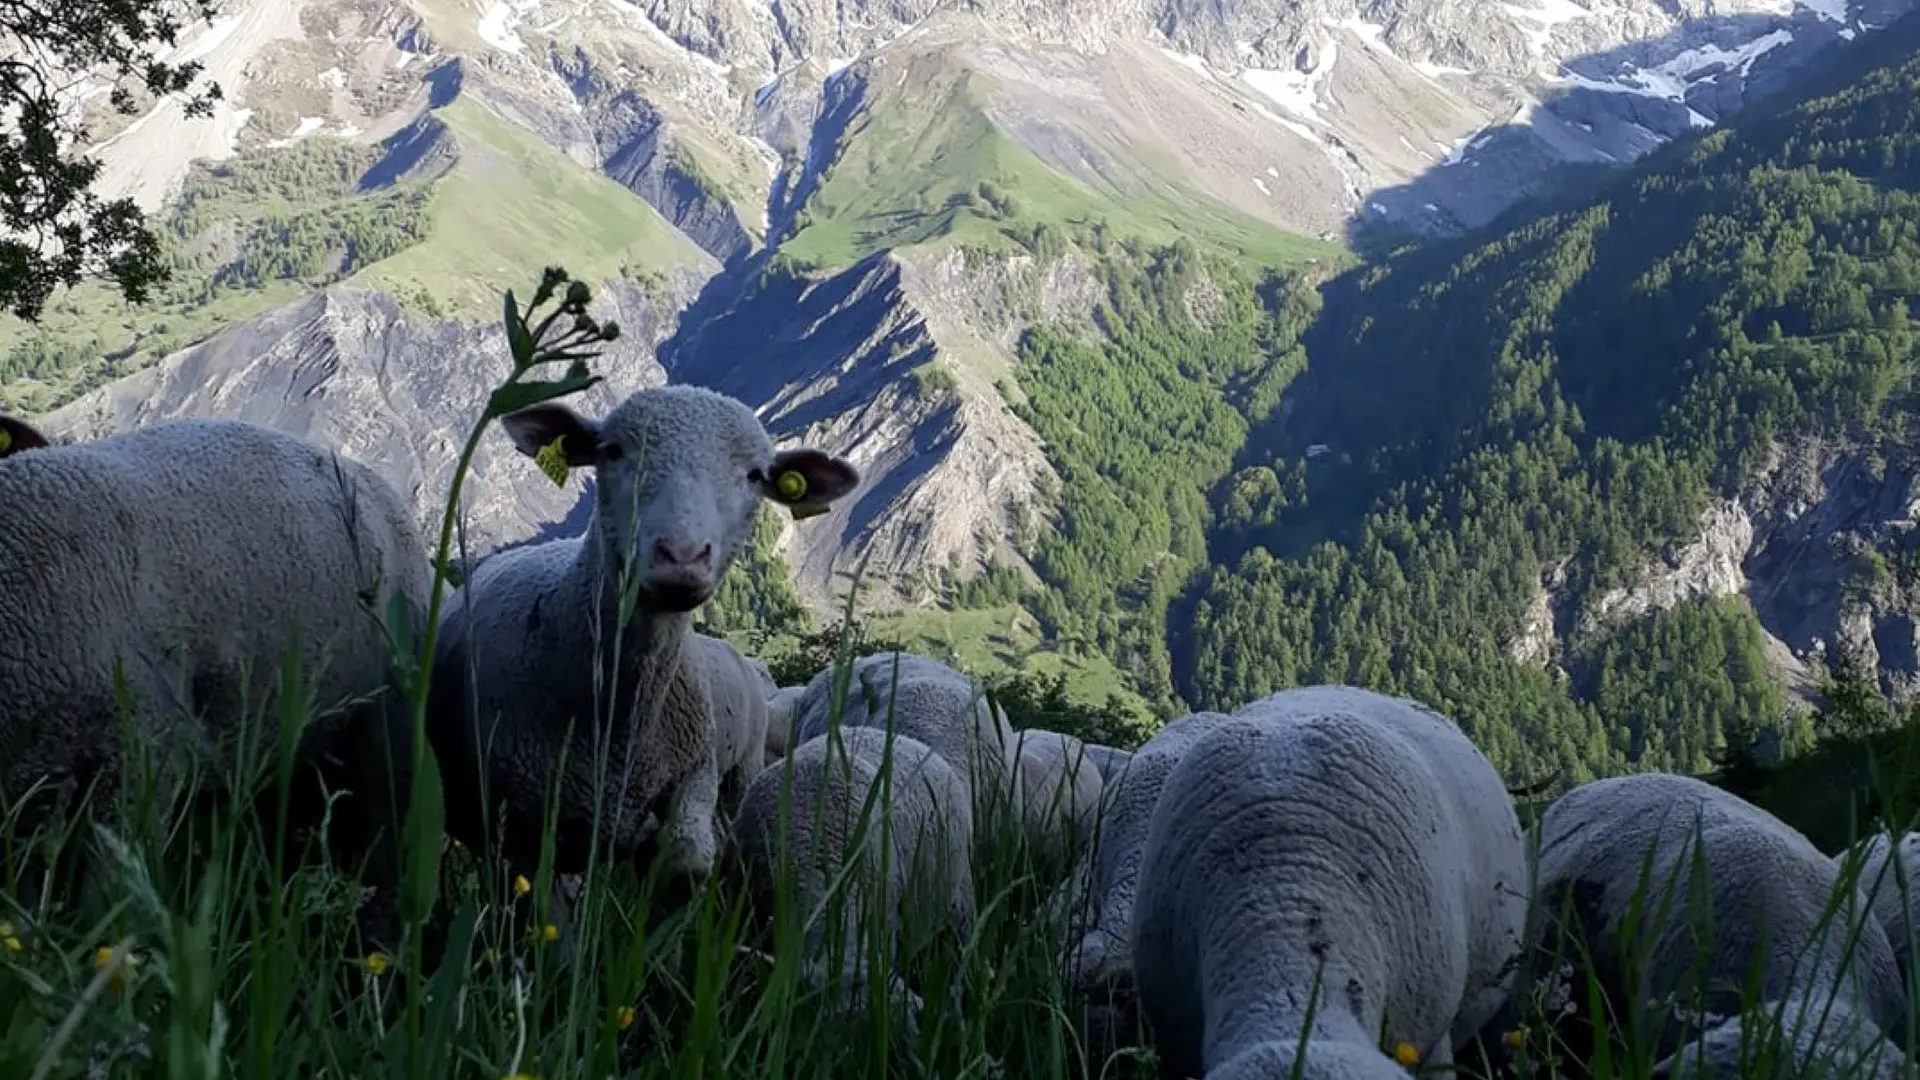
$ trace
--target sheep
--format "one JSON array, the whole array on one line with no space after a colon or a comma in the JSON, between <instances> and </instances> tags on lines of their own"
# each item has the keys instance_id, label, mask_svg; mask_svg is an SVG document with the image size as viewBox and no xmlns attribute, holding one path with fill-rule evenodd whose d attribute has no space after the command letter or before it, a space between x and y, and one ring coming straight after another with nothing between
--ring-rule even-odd
<instances>
[{"instance_id":1,"label":"sheep","mask_svg":"<svg viewBox=\"0 0 1920 1080\"><path fill-rule=\"evenodd\" d=\"M1104 780L1086 752L1086 744L1071 735L1042 729L1008 731L1005 755L1010 773L1010 797L1029 839L1030 851L1045 866L1076 856L1091 832L1103 796Z\"/></svg>"},{"instance_id":2,"label":"sheep","mask_svg":"<svg viewBox=\"0 0 1920 1080\"><path fill-rule=\"evenodd\" d=\"M803 685L778 689L769 694L766 705L768 718L765 741L766 761L771 762L784 756L799 708L806 695L807 687Z\"/></svg>"},{"instance_id":3,"label":"sheep","mask_svg":"<svg viewBox=\"0 0 1920 1080\"><path fill-rule=\"evenodd\" d=\"M743 661L754 674L756 690L764 702L777 692L778 687L767 664L758 657L743 656Z\"/></svg>"},{"instance_id":4,"label":"sheep","mask_svg":"<svg viewBox=\"0 0 1920 1080\"><path fill-rule=\"evenodd\" d=\"M1920 833L1908 832L1895 844L1889 834L1882 832L1871 837L1851 851L1836 856L1836 864L1843 864L1850 860L1858 865L1857 881L1886 933L1896 962L1904 974L1909 970L1913 934L1920 931L1920 919L1913 918L1913 909L1920 906ZM1897 850L1900 870L1896 871L1893 856Z\"/></svg>"},{"instance_id":5,"label":"sheep","mask_svg":"<svg viewBox=\"0 0 1920 1080\"><path fill-rule=\"evenodd\" d=\"M1001 790L1008 773L1006 741L1011 729L1002 713L985 698L966 675L931 658L907 652L885 652L856 658L850 666L844 709L838 720L842 727L886 728L890 721L896 731L926 743L963 774L977 798L983 790ZM803 742L826 733L833 718L831 710L837 667L827 667L813 677L796 707L789 739Z\"/></svg>"},{"instance_id":6,"label":"sheep","mask_svg":"<svg viewBox=\"0 0 1920 1080\"><path fill-rule=\"evenodd\" d=\"M1716 1075L1728 1075L1742 1035L1741 996L1757 960L1760 965L1759 1000L1787 1008L1792 1043L1868 1046L1902 1029L1905 1005L1904 987L1883 927L1873 918L1846 919L1847 911L1865 911L1864 899L1850 886L1836 913L1828 912L1842 882L1838 868L1803 835L1747 801L1693 777L1649 772L1586 783L1560 797L1541 815L1535 904L1544 916L1530 934L1539 948L1556 925L1572 939L1566 945L1591 958L1590 975L1620 1006L1648 1012L1671 999L1676 1010L1694 1008L1696 985L1708 1017L1724 1017L1682 1048L1679 1025L1660 1023L1656 1071L1665 1074L1681 1059L1703 1059ZM1824 1029L1815 1037L1801 1023L1802 1004ZM1632 942L1619 939L1629 917L1642 927Z\"/></svg>"},{"instance_id":7,"label":"sheep","mask_svg":"<svg viewBox=\"0 0 1920 1080\"><path fill-rule=\"evenodd\" d=\"M671 878L693 883L710 877L717 854L718 768L711 703L686 648L693 612L707 601L748 540L762 499L783 503L797 519L820 513L860 484L859 471L843 459L811 447L778 451L750 408L734 398L691 385L640 389L597 423L553 402L520 410L501 419L513 446L528 457L556 445L567 466L595 470L596 503L585 534L494 554L482 563L447 608L435 664L431 735L446 774L448 832L474 845L483 842L497 806L506 810L498 844L509 863L528 871L538 865L549 784L559 785L554 867L561 873L582 873L595 838L614 859L632 859L657 849L658 864ZM622 627L622 590L630 590L631 622Z\"/></svg>"},{"instance_id":8,"label":"sheep","mask_svg":"<svg viewBox=\"0 0 1920 1080\"><path fill-rule=\"evenodd\" d=\"M714 719L716 767L719 775L719 805L729 809L737 806L748 782L764 765L767 723L767 703L762 679L763 665L759 670L728 641L693 632L688 640L692 650L690 658L703 673Z\"/></svg>"},{"instance_id":9,"label":"sheep","mask_svg":"<svg viewBox=\"0 0 1920 1080\"><path fill-rule=\"evenodd\" d=\"M916 912L933 912L935 922L918 924L921 929L951 928L964 940L972 934L974 911L970 857L971 824L968 787L955 769L928 745L910 737L871 728L850 727L805 741L794 750L790 763L765 769L752 779L733 825L728 866L743 878L757 911L775 912L776 886L782 866L792 869L793 909L808 913L804 931L807 982L817 988L837 983L842 992L860 993L868 982L866 943L862 935L864 903L879 896L886 906L889 960L896 952L903 919ZM830 889L850 859L859 858L839 898L843 956L837 980L828 962L830 924L825 917ZM921 1001L889 970L890 993L906 1002L909 1028L916 1030ZM875 794L891 741L891 776L883 793ZM860 838L853 836L870 797L872 807ZM786 793L785 828L781 830L783 788ZM886 859L886 880L880 880L882 858Z\"/></svg>"},{"instance_id":10,"label":"sheep","mask_svg":"<svg viewBox=\"0 0 1920 1080\"><path fill-rule=\"evenodd\" d=\"M270 753L277 740L278 669L291 656L315 707L299 748L303 785L311 765L326 788L352 794L334 810L329 836L338 858L366 858L371 895L361 909L362 935L377 948L395 936L396 833L411 773L411 726L386 621L393 604L402 643L421 639L432 565L410 507L373 469L285 433L236 421L182 419L94 441L57 446L21 419L0 415L0 507L0 703L0 783L11 800L44 779L56 782L55 804L92 782L96 810L109 816L124 779L115 667L121 667L132 710L127 736L154 750L161 792L186 773L232 774L242 738ZM37 799L24 825L32 829L58 808Z\"/></svg>"},{"instance_id":11,"label":"sheep","mask_svg":"<svg viewBox=\"0 0 1920 1080\"><path fill-rule=\"evenodd\" d=\"M1133 752L1126 750L1095 743L1085 743L1085 754L1093 763L1105 782L1111 783L1118 772L1124 769L1133 756Z\"/></svg>"},{"instance_id":12,"label":"sheep","mask_svg":"<svg viewBox=\"0 0 1920 1080\"><path fill-rule=\"evenodd\" d=\"M1086 1007L1082 1026L1090 1046L1101 1058L1119 1047L1121 1036L1137 1027L1129 937L1135 893L1146 829L1168 772L1202 734L1228 715L1216 712L1198 712L1176 719L1160 729L1106 780L1090 846L1080 856L1070 876L1055 891L1049 905L1049 918L1065 930L1066 942L1062 958L1064 983Z\"/></svg>"},{"instance_id":13,"label":"sheep","mask_svg":"<svg viewBox=\"0 0 1920 1080\"><path fill-rule=\"evenodd\" d=\"M1506 999L1507 963L1517 955L1524 927L1526 854L1519 824L1498 774L1450 720L1413 702L1351 687L1327 686L1282 691L1209 725L1168 772L1146 830L1130 932L1137 997L1166 1077L1284 1077L1303 1046L1302 1077L1406 1077L1376 1040L1409 1044L1428 1062L1445 1065Z\"/></svg>"}]
</instances>

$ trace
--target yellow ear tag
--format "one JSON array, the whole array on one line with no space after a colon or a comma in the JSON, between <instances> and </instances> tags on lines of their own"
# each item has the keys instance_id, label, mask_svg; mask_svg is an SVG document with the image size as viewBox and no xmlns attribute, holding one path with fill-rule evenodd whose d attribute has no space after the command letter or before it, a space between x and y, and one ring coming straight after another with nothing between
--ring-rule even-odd
<instances>
[{"instance_id":1,"label":"yellow ear tag","mask_svg":"<svg viewBox=\"0 0 1920 1080\"><path fill-rule=\"evenodd\" d=\"M775 487L780 498L786 502L795 503L805 496L808 488L806 477L798 471L789 470L780 474L776 479Z\"/></svg>"},{"instance_id":2,"label":"yellow ear tag","mask_svg":"<svg viewBox=\"0 0 1920 1080\"><path fill-rule=\"evenodd\" d=\"M535 463L546 476L557 486L564 487L570 472L562 447L565 437L561 435L539 449L535 456Z\"/></svg>"}]
</instances>

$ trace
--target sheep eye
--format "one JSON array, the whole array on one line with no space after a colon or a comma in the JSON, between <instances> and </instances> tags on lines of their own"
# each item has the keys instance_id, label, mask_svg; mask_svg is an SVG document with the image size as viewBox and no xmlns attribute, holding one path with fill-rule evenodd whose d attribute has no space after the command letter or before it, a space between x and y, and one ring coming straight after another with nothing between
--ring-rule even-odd
<instances>
[{"instance_id":1,"label":"sheep eye","mask_svg":"<svg viewBox=\"0 0 1920 1080\"><path fill-rule=\"evenodd\" d=\"M749 470L746 477L748 482L753 485L758 486L765 484L765 474L763 470L756 466Z\"/></svg>"}]
</instances>

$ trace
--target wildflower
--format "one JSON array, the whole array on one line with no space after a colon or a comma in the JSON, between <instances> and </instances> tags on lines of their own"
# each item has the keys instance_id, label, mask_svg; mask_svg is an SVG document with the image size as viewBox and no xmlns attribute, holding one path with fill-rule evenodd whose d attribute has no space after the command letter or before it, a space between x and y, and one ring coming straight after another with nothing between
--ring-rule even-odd
<instances>
[{"instance_id":1,"label":"wildflower","mask_svg":"<svg viewBox=\"0 0 1920 1080\"><path fill-rule=\"evenodd\" d=\"M134 969L137 963L137 957L128 949L122 954L119 965L108 979L108 986L117 992L124 988L126 973ZM105 971L113 960L115 947L103 945L97 948L93 958L94 966L97 971Z\"/></svg>"},{"instance_id":2,"label":"wildflower","mask_svg":"<svg viewBox=\"0 0 1920 1080\"><path fill-rule=\"evenodd\" d=\"M1525 1028L1516 1028L1505 1033L1505 1043L1509 1048L1518 1049L1525 1043Z\"/></svg>"},{"instance_id":3,"label":"wildflower","mask_svg":"<svg viewBox=\"0 0 1920 1080\"><path fill-rule=\"evenodd\" d=\"M569 284L565 294L564 306L576 312L582 311L591 298L591 290L587 283L582 281L574 281Z\"/></svg>"},{"instance_id":4,"label":"wildflower","mask_svg":"<svg viewBox=\"0 0 1920 1080\"><path fill-rule=\"evenodd\" d=\"M1419 1060L1418 1050L1411 1044L1403 1041L1396 1046L1394 1052L1395 1060L1404 1067L1410 1068L1417 1064Z\"/></svg>"},{"instance_id":5,"label":"wildflower","mask_svg":"<svg viewBox=\"0 0 1920 1080\"><path fill-rule=\"evenodd\" d=\"M481 959L483 964L490 967L499 963L499 957L496 949L489 947L483 951Z\"/></svg>"},{"instance_id":6,"label":"wildflower","mask_svg":"<svg viewBox=\"0 0 1920 1080\"><path fill-rule=\"evenodd\" d=\"M635 1010L631 1006L621 1008L618 1012L616 1020L618 1029L623 1031L631 1027L636 1018Z\"/></svg>"},{"instance_id":7,"label":"wildflower","mask_svg":"<svg viewBox=\"0 0 1920 1080\"><path fill-rule=\"evenodd\" d=\"M385 973L390 968L390 960L383 953L375 952L366 956L362 963L365 970L370 974L377 977Z\"/></svg>"},{"instance_id":8,"label":"wildflower","mask_svg":"<svg viewBox=\"0 0 1920 1080\"><path fill-rule=\"evenodd\" d=\"M9 952L19 953L23 948L23 944L14 926L9 922L0 922L0 947L4 947Z\"/></svg>"},{"instance_id":9,"label":"wildflower","mask_svg":"<svg viewBox=\"0 0 1920 1080\"><path fill-rule=\"evenodd\" d=\"M513 889L517 895L524 896L528 894L531 889L531 885L527 878L523 875L516 875L513 881Z\"/></svg>"},{"instance_id":10,"label":"wildflower","mask_svg":"<svg viewBox=\"0 0 1920 1080\"><path fill-rule=\"evenodd\" d=\"M542 940L549 943L557 941L559 934L557 925L550 923L544 926L541 931Z\"/></svg>"}]
</instances>

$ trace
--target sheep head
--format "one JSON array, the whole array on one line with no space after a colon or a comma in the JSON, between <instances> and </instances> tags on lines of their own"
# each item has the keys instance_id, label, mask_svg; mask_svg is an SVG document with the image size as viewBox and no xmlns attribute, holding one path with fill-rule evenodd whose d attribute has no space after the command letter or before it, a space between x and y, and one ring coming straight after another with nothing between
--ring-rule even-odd
<instances>
[{"instance_id":1,"label":"sheep head","mask_svg":"<svg viewBox=\"0 0 1920 1080\"><path fill-rule=\"evenodd\" d=\"M707 600L748 540L762 498L784 505L798 518L815 515L859 485L859 473L848 461L811 447L778 451L753 412L737 399L695 386L666 386L636 391L599 422L582 417L563 405L548 403L508 415L501 420L519 452L533 457L556 442L568 466L594 469L597 483L596 538L607 567L628 570L637 580L643 605L652 610L689 613Z\"/></svg>"}]
</instances>

